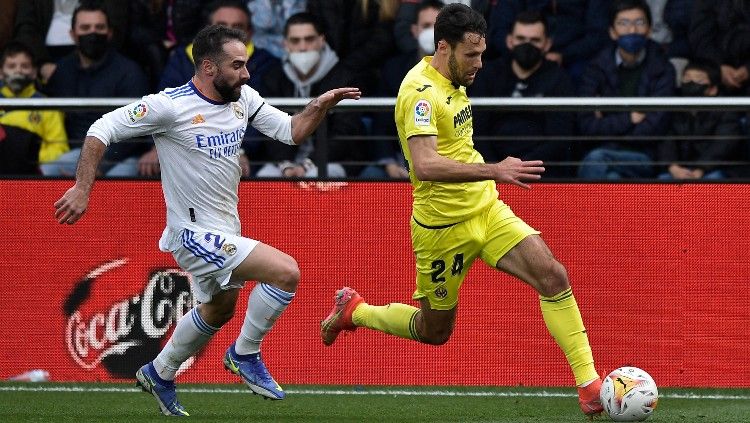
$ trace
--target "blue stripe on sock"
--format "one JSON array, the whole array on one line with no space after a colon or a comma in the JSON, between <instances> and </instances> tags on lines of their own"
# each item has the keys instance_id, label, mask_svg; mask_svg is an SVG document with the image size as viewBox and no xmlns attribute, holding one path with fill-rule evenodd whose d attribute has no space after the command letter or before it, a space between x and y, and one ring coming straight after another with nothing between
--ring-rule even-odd
<instances>
[{"instance_id":1,"label":"blue stripe on sock","mask_svg":"<svg viewBox=\"0 0 750 423\"><path fill-rule=\"evenodd\" d=\"M202 319L198 310L194 308L191 312L191 316L193 321L198 329L200 331L205 334L210 336L216 333L217 329L210 326Z\"/></svg>"},{"instance_id":2,"label":"blue stripe on sock","mask_svg":"<svg viewBox=\"0 0 750 423\"><path fill-rule=\"evenodd\" d=\"M260 286L264 293L265 293L275 300L282 304L287 305L290 303L294 296L294 294L286 292L280 289L268 284L260 283Z\"/></svg>"}]
</instances>

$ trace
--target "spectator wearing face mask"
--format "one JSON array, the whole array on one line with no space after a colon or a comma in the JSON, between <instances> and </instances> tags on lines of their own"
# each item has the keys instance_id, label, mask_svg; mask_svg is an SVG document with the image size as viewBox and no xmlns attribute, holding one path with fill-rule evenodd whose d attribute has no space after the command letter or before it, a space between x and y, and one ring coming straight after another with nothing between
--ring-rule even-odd
<instances>
[{"instance_id":1,"label":"spectator wearing face mask","mask_svg":"<svg viewBox=\"0 0 750 423\"><path fill-rule=\"evenodd\" d=\"M264 97L285 97L306 98L315 97L335 87L360 87L349 69L341 64L335 51L327 44L320 20L314 15L304 12L293 15L287 20L284 32L284 44L286 53L281 64L268 70L258 91ZM364 133L360 114L355 112L340 112L329 114L326 120L328 140L327 148L328 160L327 174L331 177L344 177L358 174L362 166L352 163L364 161L366 147L360 142L336 139L341 136L356 136ZM318 177L318 170L314 163L318 151L316 147L320 140L314 135L298 146L290 146L275 142L263 142L257 152L257 158L267 163L257 172L257 177Z\"/></svg>"},{"instance_id":2,"label":"spectator wearing face mask","mask_svg":"<svg viewBox=\"0 0 750 423\"><path fill-rule=\"evenodd\" d=\"M417 8L414 21L411 23L410 32L414 47L412 50L400 54L387 60L380 71L381 76L376 94L380 97L395 97L406 73L425 56L429 56L435 53L434 27L437 16L444 4L441 0L423 1ZM372 133L377 136L386 138L378 139L368 143L371 158L376 164L367 166L360 176L367 179L396 178L408 178L408 172L405 167L405 162L399 145L393 113L376 113L373 119Z\"/></svg>"},{"instance_id":3,"label":"spectator wearing face mask","mask_svg":"<svg viewBox=\"0 0 750 423\"><path fill-rule=\"evenodd\" d=\"M668 135L679 137L701 137L701 139L674 139L668 137L659 143L657 154L657 161L668 164L660 169L659 179L722 179L736 175L737 169L731 166L722 166L721 162L735 161L742 156L742 147L744 143L741 139L731 139L740 135L739 115L735 112L715 111L694 111L674 113ZM720 94L721 76L719 66L712 62L698 59L689 62L683 71L680 90L682 97L713 97ZM730 139L714 139L714 137L726 137Z\"/></svg>"},{"instance_id":4,"label":"spectator wearing face mask","mask_svg":"<svg viewBox=\"0 0 750 423\"><path fill-rule=\"evenodd\" d=\"M47 84L46 91L51 97L77 97L81 98L104 97L137 98L144 95L148 92L147 78L136 63L126 58L111 48L112 30L110 26L107 13L98 2L82 2L73 13L71 35L76 44L76 51L58 61L56 70ZM66 117L66 126L71 144L77 147L59 157L56 161L42 165L43 174L53 176L74 176L82 141L85 137L89 127L101 116L101 112L67 112ZM107 176L131 176L137 173L137 165L139 156L151 147L146 142L122 142L107 150L100 171Z\"/></svg>"},{"instance_id":5,"label":"spectator wearing face mask","mask_svg":"<svg viewBox=\"0 0 750 423\"><path fill-rule=\"evenodd\" d=\"M675 86L675 70L658 44L648 39L651 21L650 9L644 0L615 0L610 11L610 36L614 43L603 51L590 63L581 80L579 95L583 97L667 97L673 95ZM579 124L581 133L588 136L607 137L612 138L601 143L585 154L578 172L579 177L590 179L650 178L654 176L653 162L657 143L656 138L666 133L669 114L664 111L643 112L637 111L620 111L606 112L596 111L579 113Z\"/></svg>"},{"instance_id":6,"label":"spectator wearing face mask","mask_svg":"<svg viewBox=\"0 0 750 423\"><path fill-rule=\"evenodd\" d=\"M510 54L490 62L478 73L475 83L470 87L470 95L478 97L570 97L574 95L573 86L566 72L556 63L545 58L546 53L550 50L552 43L544 16L535 10L519 13L505 41ZM564 112L545 112L523 111L512 112L476 111L474 121L474 134L481 136L516 136L524 138L510 141L485 139L475 141L475 147L482 155L486 162L498 162L510 156L526 160L543 160L546 168L545 177L570 177L571 169L554 163L568 161L571 156L571 145L569 141L557 140L555 136L573 136L575 124L575 114Z\"/></svg>"},{"instance_id":7,"label":"spectator wearing face mask","mask_svg":"<svg viewBox=\"0 0 750 423\"><path fill-rule=\"evenodd\" d=\"M20 110L4 111L0 110L0 174L39 174L39 164L52 161L69 150L62 112L53 110ZM22 43L12 42L6 46L0 58L0 77L2 81L0 92L3 98L40 98L44 96L37 91L35 84L38 74L32 51Z\"/></svg>"}]
</instances>

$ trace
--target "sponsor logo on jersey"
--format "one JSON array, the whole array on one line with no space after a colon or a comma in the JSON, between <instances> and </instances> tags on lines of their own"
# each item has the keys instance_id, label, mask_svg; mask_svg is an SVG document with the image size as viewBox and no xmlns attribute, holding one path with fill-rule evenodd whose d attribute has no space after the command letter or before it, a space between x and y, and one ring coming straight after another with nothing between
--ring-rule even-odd
<instances>
[{"instance_id":1,"label":"sponsor logo on jersey","mask_svg":"<svg viewBox=\"0 0 750 423\"><path fill-rule=\"evenodd\" d=\"M205 119L204 118L201 114L198 114L194 116L191 121L191 124L195 125L198 124L205 123Z\"/></svg>"},{"instance_id":2,"label":"sponsor logo on jersey","mask_svg":"<svg viewBox=\"0 0 750 423\"><path fill-rule=\"evenodd\" d=\"M144 118L148 113L148 108L146 103L138 103L133 107L127 110L127 115L131 123L134 123Z\"/></svg>"},{"instance_id":3,"label":"sponsor logo on jersey","mask_svg":"<svg viewBox=\"0 0 750 423\"><path fill-rule=\"evenodd\" d=\"M421 99L416 104L414 110L414 124L418 126L426 126L430 124L431 112L432 108L430 104L427 100Z\"/></svg>"},{"instance_id":4,"label":"sponsor logo on jersey","mask_svg":"<svg viewBox=\"0 0 750 423\"><path fill-rule=\"evenodd\" d=\"M454 128L458 127L458 126L462 125L472 118L472 114L471 105L467 105L467 106L457 113L454 117Z\"/></svg>"}]
</instances>

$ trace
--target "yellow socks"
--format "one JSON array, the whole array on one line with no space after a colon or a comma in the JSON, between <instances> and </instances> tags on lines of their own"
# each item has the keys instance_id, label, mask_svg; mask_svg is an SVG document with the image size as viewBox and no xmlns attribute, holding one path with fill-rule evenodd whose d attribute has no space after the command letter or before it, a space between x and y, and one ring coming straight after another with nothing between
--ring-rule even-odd
<instances>
[{"instance_id":1,"label":"yellow socks","mask_svg":"<svg viewBox=\"0 0 750 423\"><path fill-rule=\"evenodd\" d=\"M583 384L599 377L595 369L592 352L581 316L571 288L570 288L552 297L539 297L542 314L548 330L563 351L575 376L577 386Z\"/></svg>"},{"instance_id":2,"label":"yellow socks","mask_svg":"<svg viewBox=\"0 0 750 423\"><path fill-rule=\"evenodd\" d=\"M355 325L377 330L382 332L400 337L419 341L419 337L416 329L416 317L419 309L409 305L398 303L393 303L383 306L373 306L362 302L355 310L352 315L352 320Z\"/></svg>"}]
</instances>

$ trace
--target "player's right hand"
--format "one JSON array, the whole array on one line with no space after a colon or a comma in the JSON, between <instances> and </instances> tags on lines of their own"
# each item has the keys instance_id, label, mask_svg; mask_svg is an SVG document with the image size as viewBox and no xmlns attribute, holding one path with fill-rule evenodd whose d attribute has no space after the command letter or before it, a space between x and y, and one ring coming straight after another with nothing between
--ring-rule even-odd
<instances>
[{"instance_id":1,"label":"player's right hand","mask_svg":"<svg viewBox=\"0 0 750 423\"><path fill-rule=\"evenodd\" d=\"M541 175L545 170L542 160L525 161L510 156L495 164L496 169L495 178L495 182L506 183L519 186L526 189L531 187L523 182L541 180Z\"/></svg>"},{"instance_id":2,"label":"player's right hand","mask_svg":"<svg viewBox=\"0 0 750 423\"><path fill-rule=\"evenodd\" d=\"M55 217L60 224L74 224L79 220L87 209L88 201L88 194L75 185L67 190L63 196L59 200L54 203L55 210Z\"/></svg>"}]
</instances>

